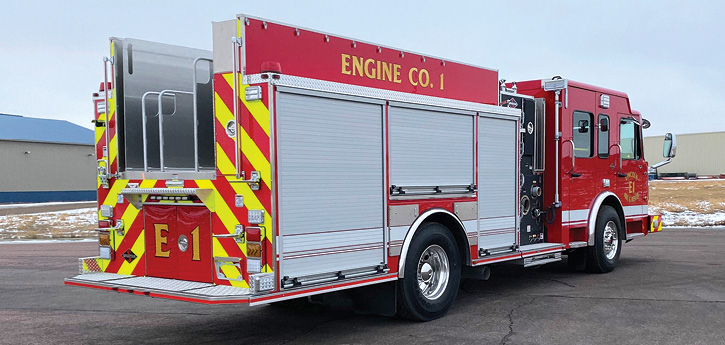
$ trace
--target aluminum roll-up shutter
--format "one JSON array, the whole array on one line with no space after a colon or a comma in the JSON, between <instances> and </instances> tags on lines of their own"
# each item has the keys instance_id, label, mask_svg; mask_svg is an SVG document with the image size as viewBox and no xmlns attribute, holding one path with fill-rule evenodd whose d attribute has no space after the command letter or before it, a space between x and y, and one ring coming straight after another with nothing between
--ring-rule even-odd
<instances>
[{"instance_id":1,"label":"aluminum roll-up shutter","mask_svg":"<svg viewBox=\"0 0 725 345\"><path fill-rule=\"evenodd\" d=\"M518 122L514 120L486 117L486 113L479 117L479 167L478 171L479 195L479 248L484 249L508 248L516 243L516 210L518 206L517 193L517 148Z\"/></svg>"},{"instance_id":2,"label":"aluminum roll-up shutter","mask_svg":"<svg viewBox=\"0 0 725 345\"><path fill-rule=\"evenodd\" d=\"M377 266L384 261L383 242L384 200L383 105L350 98L345 99L322 97L320 93L299 94L288 92L278 92L276 103L279 215L279 224L282 265L281 276L297 277Z\"/></svg>"},{"instance_id":3,"label":"aluminum roll-up shutter","mask_svg":"<svg viewBox=\"0 0 725 345\"><path fill-rule=\"evenodd\" d=\"M390 184L398 186L427 186L470 185L474 183L474 116L463 111L457 113L450 109L426 107L422 108L403 107L392 104L389 109Z\"/></svg>"}]
</instances>

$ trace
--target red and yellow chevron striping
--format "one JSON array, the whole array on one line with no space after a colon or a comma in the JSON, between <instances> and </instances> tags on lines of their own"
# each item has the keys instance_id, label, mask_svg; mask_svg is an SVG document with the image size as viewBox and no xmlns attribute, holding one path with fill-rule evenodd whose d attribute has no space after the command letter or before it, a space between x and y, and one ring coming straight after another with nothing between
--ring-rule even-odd
<instances>
[{"instance_id":1,"label":"red and yellow chevron striping","mask_svg":"<svg viewBox=\"0 0 725 345\"><path fill-rule=\"evenodd\" d=\"M212 190L212 196L204 200L205 206L211 211L212 233L220 235L233 234L238 223L248 227L247 210L264 210L264 220L262 224L253 224L263 227L264 254L262 272L272 272L274 265L272 250L272 226L270 140L270 123L268 106L262 101L247 102L243 96L244 84L235 97L233 93L231 73L214 75L217 176L216 180L184 180L184 187ZM114 254L111 260L96 259L83 264L85 268L97 264L100 270L104 272L131 275L144 275L146 251L143 211L128 202L118 202L120 192L130 184L138 184L140 188L165 188L165 180L142 180L110 179L108 188L103 188L99 177L97 181L99 205L111 206L114 211L114 220L123 220L124 230L122 234L112 233L111 245ZM97 158L110 161L110 173L116 173L117 136L115 126L115 87L109 96L108 119L104 113L97 114L96 120L105 124L95 127ZM235 257L246 258L246 243L238 243L232 238L216 238L212 239L212 256L217 257ZM214 273L214 283L248 288L248 277L244 259L241 271L231 265L222 265L220 271L228 280L218 278ZM245 172L258 171L261 177L260 189L255 191L247 183L237 183L236 168L235 140L239 140L239 158L240 169ZM225 127L235 118L232 111L235 100L239 106L237 137L228 137ZM244 197L244 207L238 208L233 205L235 194ZM195 201L159 200L159 204L171 204L191 203ZM107 135L111 136L108 150L110 158L103 155ZM127 251L132 252L132 256L122 257ZM237 280L241 274L245 281Z\"/></svg>"}]
</instances>

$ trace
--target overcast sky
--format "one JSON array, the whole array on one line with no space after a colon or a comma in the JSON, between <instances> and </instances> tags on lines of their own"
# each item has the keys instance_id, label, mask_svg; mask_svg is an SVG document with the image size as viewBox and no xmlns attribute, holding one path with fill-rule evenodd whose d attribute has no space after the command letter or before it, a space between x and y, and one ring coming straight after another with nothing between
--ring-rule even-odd
<instances>
[{"instance_id":1,"label":"overcast sky","mask_svg":"<svg viewBox=\"0 0 725 345\"><path fill-rule=\"evenodd\" d=\"M211 22L231 19L241 13L467 63L498 69L500 77L510 81L546 78L556 75L629 93L632 107L653 123L645 136L662 134L666 132L687 133L725 130L719 87L725 80L725 2L653 1L537 1L513 3L504 1L258 1L18 1L3 4L0 14L0 113L67 120L91 128L92 111L91 96L102 81L102 56L108 56L108 36L135 38L212 50Z\"/></svg>"}]
</instances>

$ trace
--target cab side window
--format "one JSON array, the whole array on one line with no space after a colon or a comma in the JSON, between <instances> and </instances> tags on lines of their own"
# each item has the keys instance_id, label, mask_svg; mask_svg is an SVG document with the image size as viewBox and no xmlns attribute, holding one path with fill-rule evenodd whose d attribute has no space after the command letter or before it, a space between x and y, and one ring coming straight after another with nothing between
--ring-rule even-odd
<instances>
[{"instance_id":1,"label":"cab side window","mask_svg":"<svg viewBox=\"0 0 725 345\"><path fill-rule=\"evenodd\" d=\"M598 143L597 147L598 147L597 153L599 158L605 158L609 157L609 136L610 132L609 123L609 116L605 114L598 114L598 137L597 139Z\"/></svg>"},{"instance_id":2,"label":"cab side window","mask_svg":"<svg viewBox=\"0 0 725 345\"><path fill-rule=\"evenodd\" d=\"M639 125L634 119L620 119L620 142L622 153L622 159L633 160L638 160L641 156L641 146L639 132Z\"/></svg>"},{"instance_id":3,"label":"cab side window","mask_svg":"<svg viewBox=\"0 0 725 345\"><path fill-rule=\"evenodd\" d=\"M593 139L594 137L592 128L593 114L591 113L580 111L573 111L573 126L572 130L573 136L573 141L575 148L575 157L580 158L587 158L593 156Z\"/></svg>"}]
</instances>

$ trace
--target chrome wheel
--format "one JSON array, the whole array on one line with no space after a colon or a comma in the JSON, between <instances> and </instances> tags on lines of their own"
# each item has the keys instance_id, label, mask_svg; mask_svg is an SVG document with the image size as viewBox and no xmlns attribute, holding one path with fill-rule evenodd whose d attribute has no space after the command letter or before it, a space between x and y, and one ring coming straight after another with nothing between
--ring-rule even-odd
<instances>
[{"instance_id":1,"label":"chrome wheel","mask_svg":"<svg viewBox=\"0 0 725 345\"><path fill-rule=\"evenodd\" d=\"M607 259L612 260L616 256L619 245L617 225L614 221L610 221L606 223L603 233L603 246L605 255Z\"/></svg>"},{"instance_id":2,"label":"chrome wheel","mask_svg":"<svg viewBox=\"0 0 725 345\"><path fill-rule=\"evenodd\" d=\"M418 286L423 296L429 300L435 300L442 296L445 291L448 284L450 273L450 267L448 257L444 249L438 245L433 244L427 247L422 253L419 259L417 269L417 278Z\"/></svg>"}]
</instances>

